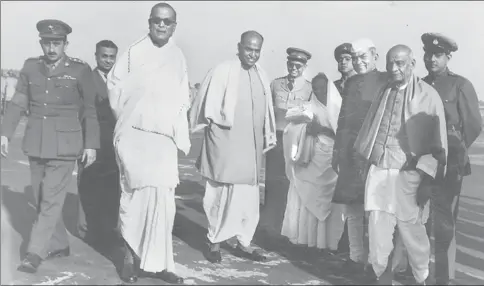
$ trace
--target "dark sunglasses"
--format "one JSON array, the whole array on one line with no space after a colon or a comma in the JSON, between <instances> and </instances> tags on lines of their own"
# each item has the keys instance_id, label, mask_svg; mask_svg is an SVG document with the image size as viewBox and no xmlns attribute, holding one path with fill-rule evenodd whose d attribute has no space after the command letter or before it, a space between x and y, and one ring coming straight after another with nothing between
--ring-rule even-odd
<instances>
[{"instance_id":1,"label":"dark sunglasses","mask_svg":"<svg viewBox=\"0 0 484 286\"><path fill-rule=\"evenodd\" d=\"M153 17L149 18L150 23L158 25L162 23L163 22L165 26L170 26L176 23L176 21L169 18L165 18L165 19L157 17Z\"/></svg>"},{"instance_id":2,"label":"dark sunglasses","mask_svg":"<svg viewBox=\"0 0 484 286\"><path fill-rule=\"evenodd\" d=\"M289 62L288 61L287 66L290 68L295 67L296 69L300 69L304 66L302 64Z\"/></svg>"}]
</instances>

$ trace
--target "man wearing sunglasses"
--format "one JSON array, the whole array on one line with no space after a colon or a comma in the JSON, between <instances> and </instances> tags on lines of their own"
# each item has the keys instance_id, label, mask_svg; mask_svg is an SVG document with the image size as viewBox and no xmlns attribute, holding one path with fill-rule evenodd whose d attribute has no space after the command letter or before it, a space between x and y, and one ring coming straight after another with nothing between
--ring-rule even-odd
<instances>
[{"instance_id":1,"label":"man wearing sunglasses","mask_svg":"<svg viewBox=\"0 0 484 286\"><path fill-rule=\"evenodd\" d=\"M347 219L350 255L343 267L351 273L363 272L367 259L367 249L364 242L365 233L364 228L365 211L364 206L364 194L365 190L364 179L364 162L354 150L353 146L359 131L374 98L385 86L387 82L387 74L376 69L378 54L374 43L369 39L364 38L353 42L351 51L353 67L358 74L348 79L343 90L343 99L339 117L332 159L333 169L340 174L337 180L333 202L345 205L345 215ZM377 278L370 272L368 278L373 279Z\"/></svg>"},{"instance_id":2,"label":"man wearing sunglasses","mask_svg":"<svg viewBox=\"0 0 484 286\"><path fill-rule=\"evenodd\" d=\"M311 82L305 79L303 75L309 61L312 56L309 52L299 48L290 47L286 50L287 56L287 75L273 80L271 84L271 88L276 124L277 145L274 149L267 153L266 162L265 200L262 213L263 224L267 227L273 228L276 233L281 233L285 210L287 202L287 193L289 189L289 181L286 176L285 169L284 149L282 145L283 139L283 132L288 122L285 119L286 112L289 108L302 105L310 100L312 92L312 86Z\"/></svg>"},{"instance_id":3,"label":"man wearing sunglasses","mask_svg":"<svg viewBox=\"0 0 484 286\"><path fill-rule=\"evenodd\" d=\"M80 158L86 169L96 160L96 149L100 147L99 128L95 105L95 92L91 67L78 59L68 57L65 53L68 44L67 36L72 30L70 26L60 20L43 20L37 23L40 38L40 44L45 56L26 59L15 92L3 121L1 143L3 157L8 154L8 142L12 137L23 113L28 109L29 113L23 143L23 151L29 158L31 174L31 183L36 202L38 216L33 226L26 255L18 268L19 271L35 273L43 260L70 255L69 240L62 217L62 208L77 160ZM81 109L85 115L80 119Z\"/></svg>"},{"instance_id":4,"label":"man wearing sunglasses","mask_svg":"<svg viewBox=\"0 0 484 286\"><path fill-rule=\"evenodd\" d=\"M131 45L125 53L120 57L107 76L109 102L117 120L114 132L114 147L120 174L120 184L121 190L119 218L120 222L120 231L123 239L124 265L120 274L122 280L128 283L135 283L139 275L160 279L172 284L183 284L183 278L175 274L175 266L173 254L172 233L176 210L175 199L175 189L179 182L178 169L178 149L187 154L190 149L187 115L189 104L189 85L186 61L182 51L172 38L176 28L177 13L169 4L159 3L153 6L148 22L149 33Z\"/></svg>"}]
</instances>

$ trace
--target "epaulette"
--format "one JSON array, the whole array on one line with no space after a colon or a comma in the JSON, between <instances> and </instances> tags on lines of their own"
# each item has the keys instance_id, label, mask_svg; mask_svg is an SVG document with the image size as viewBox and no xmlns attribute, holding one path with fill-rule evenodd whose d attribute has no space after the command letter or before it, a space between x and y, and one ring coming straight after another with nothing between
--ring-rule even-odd
<instances>
[{"instance_id":1,"label":"epaulette","mask_svg":"<svg viewBox=\"0 0 484 286\"><path fill-rule=\"evenodd\" d=\"M467 78L463 76L450 71L449 69L448 74L448 75L456 78L464 82L470 82Z\"/></svg>"},{"instance_id":2,"label":"epaulette","mask_svg":"<svg viewBox=\"0 0 484 286\"><path fill-rule=\"evenodd\" d=\"M77 58L72 57L68 57L69 61L85 65L86 65L88 64L84 61Z\"/></svg>"},{"instance_id":3,"label":"epaulette","mask_svg":"<svg viewBox=\"0 0 484 286\"><path fill-rule=\"evenodd\" d=\"M273 80L274 81L279 80L283 80L287 77L285 76L281 76L283 77L279 77Z\"/></svg>"},{"instance_id":4,"label":"epaulette","mask_svg":"<svg viewBox=\"0 0 484 286\"><path fill-rule=\"evenodd\" d=\"M39 56L35 57L31 57L26 60L25 63L36 62L41 62L43 57L44 56Z\"/></svg>"}]
</instances>

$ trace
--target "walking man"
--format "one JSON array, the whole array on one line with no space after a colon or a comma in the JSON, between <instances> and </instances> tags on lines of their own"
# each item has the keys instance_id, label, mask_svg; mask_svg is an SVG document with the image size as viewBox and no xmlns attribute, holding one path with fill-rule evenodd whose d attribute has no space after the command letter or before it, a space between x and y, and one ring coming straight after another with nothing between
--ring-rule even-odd
<instances>
[{"instance_id":1,"label":"walking man","mask_svg":"<svg viewBox=\"0 0 484 286\"><path fill-rule=\"evenodd\" d=\"M173 7L165 3L158 3L152 7L148 21L149 33L129 46L126 52L121 56L107 76L107 85L110 105L117 120L114 132L114 147L120 175L121 192L119 218L120 222L120 231L125 243L123 248L125 254L124 265L120 274L122 280L129 283L135 283L139 275L157 278L172 284L183 284L183 278L175 274L175 266L173 254L172 233L176 210L175 199L175 189L179 182L178 169L178 149L188 154L190 145L187 116L189 105L189 87L186 60L181 50L172 38L177 25L177 14Z\"/></svg>"},{"instance_id":2,"label":"walking man","mask_svg":"<svg viewBox=\"0 0 484 286\"><path fill-rule=\"evenodd\" d=\"M242 34L238 46L238 58L223 62L208 72L190 112L190 125L192 132L204 128L204 139L198 164L201 175L206 179L206 186L203 205L208 221L208 234L209 246L205 253L206 259L213 263L221 262L220 243L235 236L238 241L236 248L240 255L255 261L264 261L266 257L250 245L259 221L259 176L263 153L276 145L275 126L270 87L264 72L257 63L259 59L264 39L257 31L247 31Z\"/></svg>"},{"instance_id":3,"label":"walking man","mask_svg":"<svg viewBox=\"0 0 484 286\"><path fill-rule=\"evenodd\" d=\"M19 271L34 273L43 260L58 257L68 256L70 252L68 236L62 217L62 210L68 187L71 182L76 161L80 158L84 168L88 168L96 159L96 151L99 147L99 128L95 106L95 93L92 71L88 65L80 60L66 56L65 51L68 44L67 36L72 30L68 24L58 20L43 20L37 23L40 38L40 44L45 56L27 59L21 71L16 91L6 112L2 126L1 148L3 157L8 154L8 145L24 111L29 110L28 120L23 141L23 151L29 158L31 174L31 183L37 206L38 217L33 226L26 255L18 268ZM81 109L84 113L82 123L80 117Z\"/></svg>"},{"instance_id":4,"label":"walking man","mask_svg":"<svg viewBox=\"0 0 484 286\"><path fill-rule=\"evenodd\" d=\"M111 40L102 40L96 44L96 50L95 55L97 66L93 71L93 79L96 92L96 109L100 127L100 138L101 143L100 148L97 152L97 160L90 168L86 168L81 164L78 169L78 192L80 200L78 223L78 231L80 235L85 241L102 250L110 247L116 237L119 212L119 176L113 146L113 134L116 121L110 107L106 83L106 76L113 66L115 62L118 50L118 48Z\"/></svg>"}]
</instances>

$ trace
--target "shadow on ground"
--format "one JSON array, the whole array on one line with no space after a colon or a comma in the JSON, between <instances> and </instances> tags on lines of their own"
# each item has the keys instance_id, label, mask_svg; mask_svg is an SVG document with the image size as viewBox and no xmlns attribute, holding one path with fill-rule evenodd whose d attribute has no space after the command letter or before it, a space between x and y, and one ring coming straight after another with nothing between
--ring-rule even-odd
<instances>
[{"instance_id":1,"label":"shadow on ground","mask_svg":"<svg viewBox=\"0 0 484 286\"><path fill-rule=\"evenodd\" d=\"M266 251L277 253L289 261L295 266L319 279L324 280L334 285L349 284L357 284L358 276L353 279L343 278L348 275L342 271L341 266L343 262L340 258L318 251L313 248L295 246L283 237L263 228L259 227L256 232L254 239L254 244ZM175 220L175 224L174 235L194 249L200 251L201 255L207 246L206 234L207 230L202 226L194 222L178 211ZM176 191L177 195L190 194L200 194L200 198L183 202L185 206L191 208L204 215L201 198L203 195L203 188L200 184L190 181L182 181ZM228 252L233 254L232 248L228 245L223 246Z\"/></svg>"}]
</instances>

